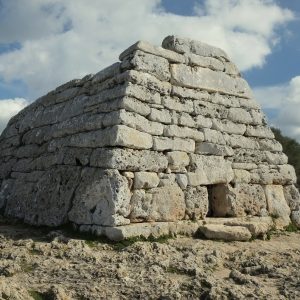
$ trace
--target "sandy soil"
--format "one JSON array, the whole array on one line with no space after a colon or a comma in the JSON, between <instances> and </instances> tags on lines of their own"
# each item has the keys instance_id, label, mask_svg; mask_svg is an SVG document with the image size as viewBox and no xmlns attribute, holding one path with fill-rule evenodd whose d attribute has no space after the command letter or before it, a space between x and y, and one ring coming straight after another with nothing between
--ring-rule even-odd
<instances>
[{"instance_id":1,"label":"sandy soil","mask_svg":"<svg viewBox=\"0 0 300 300\"><path fill-rule=\"evenodd\" d=\"M270 240L256 240L248 242L227 242L203 240L195 238L179 237L171 239L161 239L154 241L141 241L122 243L110 243L92 240L88 237L77 236L66 230L37 229L22 225L9 225L2 223L0 227L0 299L300 299L300 233L277 233L272 235Z\"/></svg>"}]
</instances>

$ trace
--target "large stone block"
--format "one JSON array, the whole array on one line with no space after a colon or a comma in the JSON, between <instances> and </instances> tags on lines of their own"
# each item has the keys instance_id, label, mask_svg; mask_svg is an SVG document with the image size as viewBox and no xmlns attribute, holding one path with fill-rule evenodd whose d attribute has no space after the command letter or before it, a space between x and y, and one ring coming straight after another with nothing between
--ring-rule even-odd
<instances>
[{"instance_id":1,"label":"large stone block","mask_svg":"<svg viewBox=\"0 0 300 300\"><path fill-rule=\"evenodd\" d=\"M128 57L122 61L121 67L125 69L130 69L132 68L138 71L142 71L153 75L162 81L169 81L170 77L169 64L168 60L162 57L151 54L138 50L136 50L132 55L131 53Z\"/></svg>"},{"instance_id":2,"label":"large stone block","mask_svg":"<svg viewBox=\"0 0 300 300\"><path fill-rule=\"evenodd\" d=\"M194 152L195 148L195 141L190 139L173 138L163 137L153 137L153 149L157 151L167 151L165 150L173 151L177 151Z\"/></svg>"},{"instance_id":3,"label":"large stone block","mask_svg":"<svg viewBox=\"0 0 300 300\"><path fill-rule=\"evenodd\" d=\"M242 124L237 124L229 120L225 120L213 119L212 122L212 129L217 130L222 132L226 132L232 134L238 134L242 135L245 133L246 129L246 125Z\"/></svg>"},{"instance_id":4,"label":"large stone block","mask_svg":"<svg viewBox=\"0 0 300 300\"><path fill-rule=\"evenodd\" d=\"M171 62L181 63L185 63L185 57L181 55L176 53L176 52L165 49L161 47L157 47L152 45L147 42L143 41L138 41L138 42L134 44L128 48L120 54L119 58L121 61L127 57L127 56L135 51L140 50L144 52L148 53L165 58L166 59Z\"/></svg>"},{"instance_id":5,"label":"large stone block","mask_svg":"<svg viewBox=\"0 0 300 300\"><path fill-rule=\"evenodd\" d=\"M225 156L232 156L234 153L232 148L228 146L224 145L220 145L212 143L204 142L199 142L201 143L196 143L195 153L198 154L216 155Z\"/></svg>"},{"instance_id":6,"label":"large stone block","mask_svg":"<svg viewBox=\"0 0 300 300\"><path fill-rule=\"evenodd\" d=\"M235 188L228 185L216 185L211 188L211 206L212 216L219 217L240 217L248 215L255 216L262 216L266 214L267 203L264 191L261 185L257 185L245 184L236 184Z\"/></svg>"},{"instance_id":7,"label":"large stone block","mask_svg":"<svg viewBox=\"0 0 300 300\"><path fill-rule=\"evenodd\" d=\"M190 154L190 172L187 173L189 185L195 186L200 185L208 185L222 183L227 183L232 180L234 175L231 166L231 162L226 161L223 157L219 156L209 156L194 154Z\"/></svg>"},{"instance_id":8,"label":"large stone block","mask_svg":"<svg viewBox=\"0 0 300 300\"><path fill-rule=\"evenodd\" d=\"M117 170L103 170L95 168L86 168L82 171L81 180L76 190L68 216L69 220L77 224L92 224L108 226L115 226L127 224L130 222L126 218L130 212L130 201L131 195L126 177L122 176Z\"/></svg>"},{"instance_id":9,"label":"large stone block","mask_svg":"<svg viewBox=\"0 0 300 300\"><path fill-rule=\"evenodd\" d=\"M198 186L196 187L188 187L185 192L186 211L186 215L191 219L194 220L201 219L205 218L208 212L209 205L207 188L202 186Z\"/></svg>"},{"instance_id":10,"label":"large stone block","mask_svg":"<svg viewBox=\"0 0 300 300\"><path fill-rule=\"evenodd\" d=\"M148 189L157 187L159 183L159 178L156 172L136 172L134 178L134 189Z\"/></svg>"},{"instance_id":11,"label":"large stone block","mask_svg":"<svg viewBox=\"0 0 300 300\"><path fill-rule=\"evenodd\" d=\"M189 100L182 101L178 98L176 97L164 96L162 99L162 105L168 109L170 110L174 110L180 112L184 112L191 113L195 110L194 109L193 101Z\"/></svg>"},{"instance_id":12,"label":"large stone block","mask_svg":"<svg viewBox=\"0 0 300 300\"><path fill-rule=\"evenodd\" d=\"M131 210L130 219L132 222L149 221L175 221L183 219L185 214L185 203L184 194L180 188L177 185L160 187L151 189L146 192L143 190L136 190L133 195L131 199Z\"/></svg>"},{"instance_id":13,"label":"large stone block","mask_svg":"<svg viewBox=\"0 0 300 300\"><path fill-rule=\"evenodd\" d=\"M283 186L279 185L266 185L264 189L265 189L266 198L268 206L268 211L271 216L274 217L274 223L275 221L277 227L280 228L289 225L290 221L290 215L291 211L284 196Z\"/></svg>"},{"instance_id":14,"label":"large stone block","mask_svg":"<svg viewBox=\"0 0 300 300\"><path fill-rule=\"evenodd\" d=\"M157 172L162 171L166 169L168 165L168 161L167 157L163 154L155 151L145 150L137 150L118 148L110 149L112 148L101 148L93 150L90 160L90 165L94 167L98 167L106 169L115 169L127 171L150 171Z\"/></svg>"},{"instance_id":15,"label":"large stone block","mask_svg":"<svg viewBox=\"0 0 300 300\"><path fill-rule=\"evenodd\" d=\"M171 64L171 83L184 87L202 89L213 92L219 92L227 94L234 95L242 96L248 98L252 98L252 93L248 85L244 79L238 78L234 78L222 72L218 72L211 70L207 68L197 67L192 67L181 64Z\"/></svg>"},{"instance_id":16,"label":"large stone block","mask_svg":"<svg viewBox=\"0 0 300 300\"><path fill-rule=\"evenodd\" d=\"M292 211L300 210L300 194L298 189L293 185L286 185L288 186L284 186L283 189L285 199L289 206Z\"/></svg>"},{"instance_id":17,"label":"large stone block","mask_svg":"<svg viewBox=\"0 0 300 300\"><path fill-rule=\"evenodd\" d=\"M228 61L229 59L227 55L222 49L206 44L202 42L176 36L172 35L168 36L163 40L162 45L165 48L180 53L194 53L194 54L206 57L221 57L227 60Z\"/></svg>"},{"instance_id":18,"label":"large stone block","mask_svg":"<svg viewBox=\"0 0 300 300\"><path fill-rule=\"evenodd\" d=\"M174 172L180 172L184 170L187 165L189 165L190 160L188 155L186 152L178 151L172 151L167 153L168 160L169 164L168 167Z\"/></svg>"},{"instance_id":19,"label":"large stone block","mask_svg":"<svg viewBox=\"0 0 300 300\"><path fill-rule=\"evenodd\" d=\"M202 132L188 127L183 127L175 125L166 125L163 132L164 136L171 137L188 138L192 139L196 141L202 141L204 140L204 136Z\"/></svg>"}]
</instances>

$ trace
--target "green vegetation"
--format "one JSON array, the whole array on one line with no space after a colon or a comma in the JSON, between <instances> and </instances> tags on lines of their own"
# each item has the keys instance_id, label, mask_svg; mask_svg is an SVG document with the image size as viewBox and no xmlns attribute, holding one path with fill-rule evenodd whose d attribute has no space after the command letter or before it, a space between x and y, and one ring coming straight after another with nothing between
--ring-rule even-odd
<instances>
[{"instance_id":1,"label":"green vegetation","mask_svg":"<svg viewBox=\"0 0 300 300\"><path fill-rule=\"evenodd\" d=\"M279 129L275 128L271 128L275 136L276 140L280 142L282 144L283 148L283 152L288 156L289 164L293 165L295 169L297 176L297 186L299 189L300 185L300 144L295 140L291 138L284 136Z\"/></svg>"},{"instance_id":2,"label":"green vegetation","mask_svg":"<svg viewBox=\"0 0 300 300\"><path fill-rule=\"evenodd\" d=\"M289 224L289 225L285 227L285 231L290 232L297 232L298 230L297 226L292 223Z\"/></svg>"},{"instance_id":3,"label":"green vegetation","mask_svg":"<svg viewBox=\"0 0 300 300\"><path fill-rule=\"evenodd\" d=\"M32 290L31 290L27 292L29 293L29 295L35 300L45 300L45 297L40 293L36 291Z\"/></svg>"}]
</instances>

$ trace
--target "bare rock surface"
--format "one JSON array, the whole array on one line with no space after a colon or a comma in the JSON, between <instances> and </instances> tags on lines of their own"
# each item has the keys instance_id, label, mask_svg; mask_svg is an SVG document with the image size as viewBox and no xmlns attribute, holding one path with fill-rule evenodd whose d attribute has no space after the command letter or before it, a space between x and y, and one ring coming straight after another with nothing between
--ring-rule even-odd
<instances>
[{"instance_id":1,"label":"bare rock surface","mask_svg":"<svg viewBox=\"0 0 300 300\"><path fill-rule=\"evenodd\" d=\"M64 230L48 231L19 225L0 224L0 256L1 260L0 273L0 298L21 300L38 299L57 299L61 300L82 299L247 299L300 299L300 271L299 267L300 257L300 234L283 232L272 235L270 240L258 240L239 242L229 242L204 240L193 238L181 237L148 241L130 241L119 243L108 242L101 240L91 240L83 236L75 236Z\"/></svg>"}]
</instances>

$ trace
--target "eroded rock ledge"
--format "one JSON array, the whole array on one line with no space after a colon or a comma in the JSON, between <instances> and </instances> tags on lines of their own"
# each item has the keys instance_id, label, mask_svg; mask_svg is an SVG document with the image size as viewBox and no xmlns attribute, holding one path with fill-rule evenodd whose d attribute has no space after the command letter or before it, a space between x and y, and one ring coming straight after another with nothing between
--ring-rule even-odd
<instances>
[{"instance_id":1,"label":"eroded rock ledge","mask_svg":"<svg viewBox=\"0 0 300 300\"><path fill-rule=\"evenodd\" d=\"M120 54L120 61L94 75L89 75L79 80L72 80L37 100L11 119L0 138L0 208L3 215L18 218L29 224L38 225L57 226L70 222L83 230L97 228L97 233L108 235L114 230L121 232L130 228L132 235L139 235L140 229L135 231L131 228L143 228L185 220L192 225L200 220L219 217L272 217L278 229L286 226L292 221L300 228L300 200L299 193L295 186L296 176L293 167L289 165L280 143L276 141L248 85L224 51L200 42L169 35L163 42L161 48L139 41ZM146 223L140 226L132 225Z\"/></svg>"}]
</instances>

